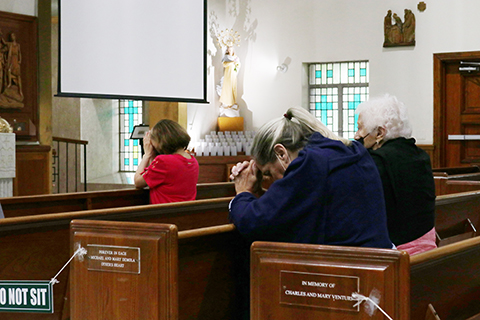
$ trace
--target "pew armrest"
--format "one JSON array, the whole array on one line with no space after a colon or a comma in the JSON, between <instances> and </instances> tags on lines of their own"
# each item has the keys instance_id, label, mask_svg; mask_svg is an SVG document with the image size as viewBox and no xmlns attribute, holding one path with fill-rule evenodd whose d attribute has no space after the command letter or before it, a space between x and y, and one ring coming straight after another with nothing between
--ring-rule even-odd
<instances>
[{"instance_id":1,"label":"pew armrest","mask_svg":"<svg viewBox=\"0 0 480 320\"><path fill-rule=\"evenodd\" d=\"M437 313L432 305L433 304L429 304L427 310L425 318L425 320L441 320Z\"/></svg>"},{"instance_id":2,"label":"pew armrest","mask_svg":"<svg viewBox=\"0 0 480 320\"><path fill-rule=\"evenodd\" d=\"M457 234L451 236L445 237L441 237L437 231L436 234L436 242L438 247L439 247L456 242L467 239L475 237L477 232L475 227L471 221L471 220L467 218L464 223L464 228L463 233Z\"/></svg>"}]
</instances>

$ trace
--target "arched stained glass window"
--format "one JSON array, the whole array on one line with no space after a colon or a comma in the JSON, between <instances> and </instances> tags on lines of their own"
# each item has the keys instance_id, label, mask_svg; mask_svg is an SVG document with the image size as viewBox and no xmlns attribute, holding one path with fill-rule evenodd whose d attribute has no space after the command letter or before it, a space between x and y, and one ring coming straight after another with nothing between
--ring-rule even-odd
<instances>
[{"instance_id":1,"label":"arched stained glass window","mask_svg":"<svg viewBox=\"0 0 480 320\"><path fill-rule=\"evenodd\" d=\"M350 62L316 63L309 64L309 111L318 118L331 130L338 135L352 140L357 129L357 115L355 115L355 109L360 103L367 100L369 95L369 65L368 61L354 61Z\"/></svg>"},{"instance_id":2,"label":"arched stained glass window","mask_svg":"<svg viewBox=\"0 0 480 320\"><path fill-rule=\"evenodd\" d=\"M136 171L137 167L141 160L141 147L138 139L130 139L131 134L135 125L142 124L143 120L143 102L134 100L119 100L119 106L120 144L119 148L120 152L120 171Z\"/></svg>"}]
</instances>

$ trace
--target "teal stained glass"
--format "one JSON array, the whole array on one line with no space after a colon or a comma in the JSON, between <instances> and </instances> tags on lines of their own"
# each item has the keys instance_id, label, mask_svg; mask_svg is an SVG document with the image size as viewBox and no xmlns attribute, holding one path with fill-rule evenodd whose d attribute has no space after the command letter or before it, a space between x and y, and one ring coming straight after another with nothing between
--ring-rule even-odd
<instances>
[{"instance_id":1,"label":"teal stained glass","mask_svg":"<svg viewBox=\"0 0 480 320\"><path fill-rule=\"evenodd\" d=\"M360 103L368 99L369 61L351 61L349 62L337 62L313 63L308 65L309 71L309 108L310 112L323 122L327 127L335 133L348 139L352 139L357 129L358 115L355 114L355 110Z\"/></svg>"},{"instance_id":2,"label":"teal stained glass","mask_svg":"<svg viewBox=\"0 0 480 320\"><path fill-rule=\"evenodd\" d=\"M120 171L136 171L138 164L138 159L141 159L141 149L138 147L139 143L139 139L130 139L131 134L135 125L142 124L143 122L143 102L134 100L119 100L120 136Z\"/></svg>"}]
</instances>

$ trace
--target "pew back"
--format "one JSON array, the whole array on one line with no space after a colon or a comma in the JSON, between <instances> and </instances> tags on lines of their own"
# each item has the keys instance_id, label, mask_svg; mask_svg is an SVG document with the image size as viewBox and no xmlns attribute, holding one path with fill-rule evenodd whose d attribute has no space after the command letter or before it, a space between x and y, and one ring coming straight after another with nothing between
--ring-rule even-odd
<instances>
[{"instance_id":1,"label":"pew back","mask_svg":"<svg viewBox=\"0 0 480 320\"><path fill-rule=\"evenodd\" d=\"M440 175L444 174L449 175L457 175L475 173L480 173L480 167L476 165L470 165L472 166L454 167L445 167L433 168L432 171L434 175L440 174Z\"/></svg>"},{"instance_id":2,"label":"pew back","mask_svg":"<svg viewBox=\"0 0 480 320\"><path fill-rule=\"evenodd\" d=\"M134 319L169 320L178 320L178 295L177 284L178 266L177 229L175 225L167 224L107 221L73 220L71 224L71 241L72 253L81 247L86 250L86 255L71 261L70 268L70 281L71 319L103 319L128 320Z\"/></svg>"},{"instance_id":3,"label":"pew back","mask_svg":"<svg viewBox=\"0 0 480 320\"><path fill-rule=\"evenodd\" d=\"M124 207L149 204L149 189L131 189L69 193L45 195L25 196L4 198L0 198L5 217L17 217L31 215L51 213L69 212L87 210ZM197 185L197 200L224 197L232 197L236 194L233 182L224 182L222 183L205 183Z\"/></svg>"},{"instance_id":4,"label":"pew back","mask_svg":"<svg viewBox=\"0 0 480 320\"><path fill-rule=\"evenodd\" d=\"M480 191L476 191L472 192L468 192L453 194L439 196L436 198L435 211L435 228L437 232L443 239L463 234L466 230L467 223L469 220L477 230L480 226Z\"/></svg>"},{"instance_id":5,"label":"pew back","mask_svg":"<svg viewBox=\"0 0 480 320\"><path fill-rule=\"evenodd\" d=\"M1 219L0 224L0 279L9 280L50 280L70 258L70 240L69 235L70 221L76 219L130 221L176 224L179 231L228 223L228 205L231 197L215 199L173 203L169 204L147 205L133 207L102 209L64 213L44 214L31 216ZM58 277L59 283L54 286L54 314L44 315L2 313L1 318L6 320L13 319L17 320L26 319L52 319L61 320L67 291L68 272L64 271Z\"/></svg>"},{"instance_id":6,"label":"pew back","mask_svg":"<svg viewBox=\"0 0 480 320\"><path fill-rule=\"evenodd\" d=\"M480 314L480 236L455 243L410 257L411 320L423 320L428 310L428 305L432 304L440 319L444 320L451 319L465 319Z\"/></svg>"},{"instance_id":7,"label":"pew back","mask_svg":"<svg viewBox=\"0 0 480 320\"><path fill-rule=\"evenodd\" d=\"M454 167L436 168L432 170L434 178L435 183L436 195L441 195L462 192L471 191L480 189L480 184L478 185L474 183L465 185L462 183L449 184L452 180L471 181L480 181L480 167L475 165L474 166L462 167Z\"/></svg>"},{"instance_id":8,"label":"pew back","mask_svg":"<svg viewBox=\"0 0 480 320\"><path fill-rule=\"evenodd\" d=\"M441 195L472 191L480 190L480 174L474 174L470 175L465 175L448 177L444 176L434 176L435 187L435 191L437 196Z\"/></svg>"},{"instance_id":9,"label":"pew back","mask_svg":"<svg viewBox=\"0 0 480 320\"><path fill-rule=\"evenodd\" d=\"M353 294L360 294L366 297L376 298L379 306L394 319L409 319L409 263L408 254L399 250L305 244L262 242L256 242L252 245L251 280L251 301L252 319L259 320L271 318L280 320L295 319L369 319L374 311L364 312L365 305L356 304Z\"/></svg>"}]
</instances>

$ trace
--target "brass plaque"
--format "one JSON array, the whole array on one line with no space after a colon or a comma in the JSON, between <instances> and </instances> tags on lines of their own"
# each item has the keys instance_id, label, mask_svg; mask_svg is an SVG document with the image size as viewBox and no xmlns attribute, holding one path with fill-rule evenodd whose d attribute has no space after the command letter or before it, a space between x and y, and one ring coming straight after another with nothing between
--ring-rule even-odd
<instances>
[{"instance_id":1,"label":"brass plaque","mask_svg":"<svg viewBox=\"0 0 480 320\"><path fill-rule=\"evenodd\" d=\"M352 293L359 292L360 284L360 278L353 276L337 275L314 273L309 273L286 271L280 271L280 304L294 305L330 309L359 312L359 306L353 307L357 301L352 298Z\"/></svg>"},{"instance_id":2,"label":"brass plaque","mask_svg":"<svg viewBox=\"0 0 480 320\"><path fill-rule=\"evenodd\" d=\"M88 270L92 270L108 272L133 273L140 274L140 248L136 247L131 247L89 244L87 247L87 260Z\"/></svg>"}]
</instances>

